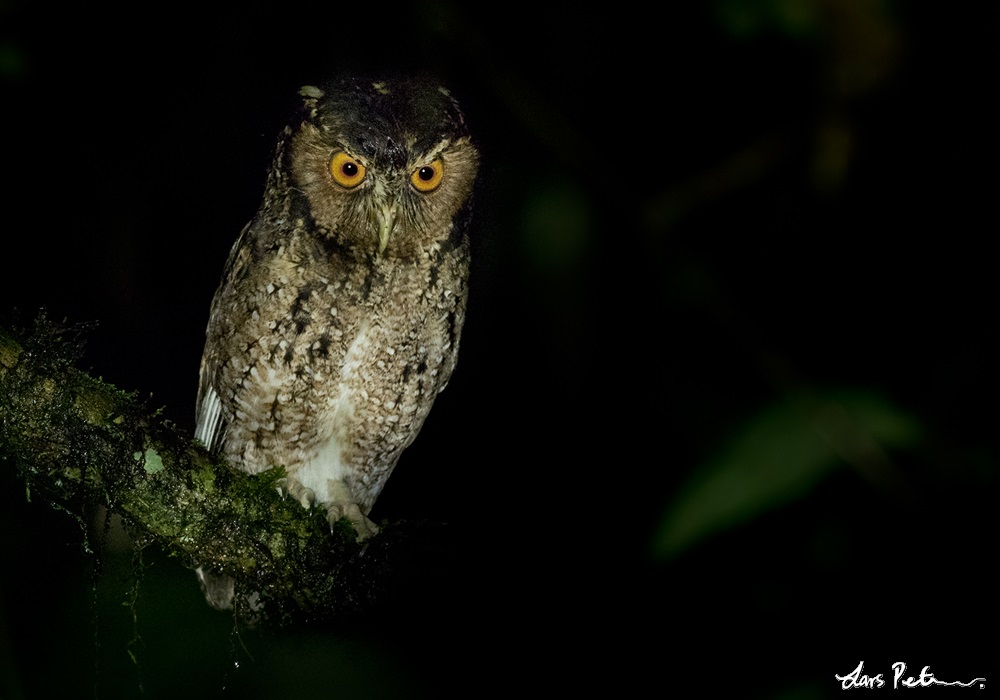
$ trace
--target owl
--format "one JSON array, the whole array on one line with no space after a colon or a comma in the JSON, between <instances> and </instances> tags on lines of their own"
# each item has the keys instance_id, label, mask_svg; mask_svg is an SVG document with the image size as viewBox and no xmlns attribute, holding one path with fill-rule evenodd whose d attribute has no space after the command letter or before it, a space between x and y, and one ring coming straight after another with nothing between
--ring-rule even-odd
<instances>
[{"instance_id":1,"label":"owl","mask_svg":"<svg viewBox=\"0 0 1000 700\"><path fill-rule=\"evenodd\" d=\"M306 506L323 507L331 523L347 517L361 541L378 531L368 515L405 448L412 443L455 367L466 309L470 246L468 228L479 158L460 107L447 90L421 79L380 80L347 79L301 89L298 109L278 140L260 208L232 247L211 306L198 384L196 437L236 468L252 475L279 465L286 470L280 489Z\"/></svg>"}]
</instances>

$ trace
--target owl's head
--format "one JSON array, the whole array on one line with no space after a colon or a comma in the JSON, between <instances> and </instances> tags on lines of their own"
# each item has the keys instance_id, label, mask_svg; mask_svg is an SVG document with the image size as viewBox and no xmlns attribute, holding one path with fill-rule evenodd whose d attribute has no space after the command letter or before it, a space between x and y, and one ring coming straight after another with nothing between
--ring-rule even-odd
<instances>
[{"instance_id":1,"label":"owl's head","mask_svg":"<svg viewBox=\"0 0 1000 700\"><path fill-rule=\"evenodd\" d=\"M308 214L318 233L363 255L409 257L437 242L441 244L462 235L478 165L478 151L472 142L460 107L445 89L421 79L393 80L347 79L317 87L302 87L302 112L286 131L281 168L291 190L298 193L307 210L295 214Z\"/></svg>"}]
</instances>

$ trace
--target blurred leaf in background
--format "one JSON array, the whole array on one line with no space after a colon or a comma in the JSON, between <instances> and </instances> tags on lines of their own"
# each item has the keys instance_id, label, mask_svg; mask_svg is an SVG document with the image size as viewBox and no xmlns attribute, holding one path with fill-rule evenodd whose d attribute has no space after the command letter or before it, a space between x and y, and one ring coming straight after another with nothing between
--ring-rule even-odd
<instances>
[{"instance_id":1,"label":"blurred leaf in background","mask_svg":"<svg viewBox=\"0 0 1000 700\"><path fill-rule=\"evenodd\" d=\"M819 27L822 21L819 15L823 4L822 0L716 0L714 9L717 21L730 35L740 38L746 38L770 31L789 37L815 37L819 32Z\"/></svg>"},{"instance_id":2,"label":"blurred leaf in background","mask_svg":"<svg viewBox=\"0 0 1000 700\"><path fill-rule=\"evenodd\" d=\"M660 559L672 558L715 533L741 525L765 512L806 496L809 491L835 470L851 465L868 479L882 485L892 478L892 467L882 449L903 450L916 446L921 434L920 423L880 395L864 391L826 395L808 403L782 400L764 408L737 430L729 446L698 469L681 489L665 513L653 544L654 555Z\"/></svg>"},{"instance_id":3,"label":"blurred leaf in background","mask_svg":"<svg viewBox=\"0 0 1000 700\"><path fill-rule=\"evenodd\" d=\"M578 269L591 242L593 224L590 206L585 194L569 180L543 184L533 193L523 209L520 230L523 240L523 248L527 257L534 266L548 274L558 274Z\"/></svg>"},{"instance_id":4,"label":"blurred leaf in background","mask_svg":"<svg viewBox=\"0 0 1000 700\"><path fill-rule=\"evenodd\" d=\"M0 78L5 79L14 79L19 78L23 75L25 68L23 55L17 46L12 43L6 42L0 42Z\"/></svg>"}]
</instances>

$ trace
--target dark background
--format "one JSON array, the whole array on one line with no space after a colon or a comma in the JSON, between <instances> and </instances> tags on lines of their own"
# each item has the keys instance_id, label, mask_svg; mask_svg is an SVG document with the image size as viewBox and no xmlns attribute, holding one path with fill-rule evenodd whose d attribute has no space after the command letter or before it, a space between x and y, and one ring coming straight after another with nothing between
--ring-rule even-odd
<instances>
[{"instance_id":1,"label":"dark background","mask_svg":"<svg viewBox=\"0 0 1000 700\"><path fill-rule=\"evenodd\" d=\"M927 664L941 681L995 680L996 592L994 514L997 479L996 328L996 9L992 3L895 3L864 0L715 0L706 3L509 5L253 2L225 7L178 3L131 10L11 0L0 5L0 124L3 141L0 315L96 321L81 368L145 397L190 431L206 314L229 247L258 204L273 143L300 86L343 71L387 69L436 73L463 102L484 156L475 218L472 293L458 371L383 493L373 517L446 523L441 541L412 588L381 608L337 623L233 634L233 620L205 606L191 573L152 547L137 562L118 536L84 532L74 519L33 499L9 470L1 482L0 697L216 697L392 697L595 692L689 696L721 691L740 697L823 698L843 693L834 677L858 666L892 684L891 663L902 660L912 676ZM909 690L940 698L947 689Z\"/></svg>"}]
</instances>

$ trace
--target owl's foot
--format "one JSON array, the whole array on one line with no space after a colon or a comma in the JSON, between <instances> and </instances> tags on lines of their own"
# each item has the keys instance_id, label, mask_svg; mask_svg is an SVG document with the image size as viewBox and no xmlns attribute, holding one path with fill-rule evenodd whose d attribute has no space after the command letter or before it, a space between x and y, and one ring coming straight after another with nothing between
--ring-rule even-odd
<instances>
[{"instance_id":1,"label":"owl's foot","mask_svg":"<svg viewBox=\"0 0 1000 700\"><path fill-rule=\"evenodd\" d=\"M341 518L346 518L354 528L357 534L357 541L360 542L376 534L379 530L378 526L365 515L354 501L349 489L345 483L339 480L330 480L330 502L325 504L329 523L332 531L335 525ZM292 477L285 477L275 482L280 497L290 496L307 509L316 504L317 500L314 491Z\"/></svg>"},{"instance_id":2,"label":"owl's foot","mask_svg":"<svg viewBox=\"0 0 1000 700\"><path fill-rule=\"evenodd\" d=\"M358 543L378 533L378 527L361 510L357 504L351 490L344 481L331 479L328 483L330 502L326 505L328 520L332 529L341 518L347 518L356 531Z\"/></svg>"},{"instance_id":3,"label":"owl's foot","mask_svg":"<svg viewBox=\"0 0 1000 700\"><path fill-rule=\"evenodd\" d=\"M334 503L327 506L327 514L330 525L332 531L336 523L342 518L346 518L354 528L357 534L357 541L361 542L377 534L379 529L377 525L363 514L357 504L353 503L341 504Z\"/></svg>"},{"instance_id":4,"label":"owl's foot","mask_svg":"<svg viewBox=\"0 0 1000 700\"><path fill-rule=\"evenodd\" d=\"M297 480L290 477L280 478L276 483L276 487L279 494L282 498L289 496L296 500L305 508L311 508L316 500L313 490L306 487Z\"/></svg>"}]
</instances>

